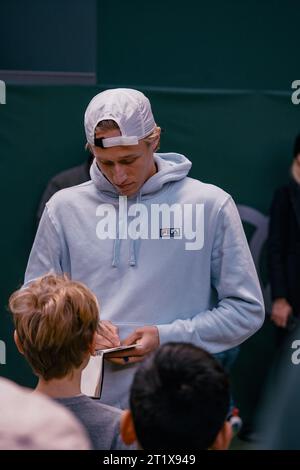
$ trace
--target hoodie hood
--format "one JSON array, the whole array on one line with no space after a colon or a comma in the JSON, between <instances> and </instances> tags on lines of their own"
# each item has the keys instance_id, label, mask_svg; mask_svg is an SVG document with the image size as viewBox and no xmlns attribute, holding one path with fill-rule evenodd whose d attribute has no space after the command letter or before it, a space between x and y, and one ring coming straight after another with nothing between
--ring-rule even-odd
<instances>
[{"instance_id":1,"label":"hoodie hood","mask_svg":"<svg viewBox=\"0 0 300 470\"><path fill-rule=\"evenodd\" d=\"M192 164L187 158L180 154L172 153L167 153L163 154L154 154L154 158L158 171L152 177L148 179L136 194L128 199L134 199L136 204L140 203L142 199L147 199L161 190L165 184L172 182L178 181L187 176ZM98 167L95 158L90 169L91 178L96 187L102 194L106 198L113 199L115 203L119 204L119 194L117 190L103 174ZM116 238L114 244L112 266L116 268L119 264L120 254L120 234L123 230L124 221L119 219L116 229ZM137 240L130 239L129 252L129 266L136 266L136 246Z\"/></svg>"},{"instance_id":2,"label":"hoodie hood","mask_svg":"<svg viewBox=\"0 0 300 470\"><path fill-rule=\"evenodd\" d=\"M175 153L166 153L162 154L154 153L154 160L157 166L158 171L152 177L148 179L140 189L137 197L141 200L143 196L150 196L160 190L166 183L178 181L186 177L192 165L192 163L183 155ZM98 167L95 158L90 168L90 175L93 182L99 191L104 192L107 196L115 199L119 197L119 194L117 190L106 178Z\"/></svg>"}]
</instances>

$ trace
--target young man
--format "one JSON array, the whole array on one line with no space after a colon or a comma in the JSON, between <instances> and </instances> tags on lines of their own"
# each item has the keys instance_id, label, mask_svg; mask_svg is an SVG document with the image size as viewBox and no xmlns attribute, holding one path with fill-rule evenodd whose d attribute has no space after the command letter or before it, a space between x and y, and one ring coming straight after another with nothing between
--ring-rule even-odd
<instances>
[{"instance_id":1,"label":"young man","mask_svg":"<svg viewBox=\"0 0 300 470\"><path fill-rule=\"evenodd\" d=\"M155 449L165 450L170 449L184 450L193 449L203 450L207 449L224 450L228 448L232 435L231 425L226 419L230 403L229 384L226 374L214 357L200 348L188 343L169 343L162 346L148 358L144 362L135 374L130 394L130 409L123 412L121 428L123 441L129 444L137 441L139 447L146 450Z\"/></svg>"},{"instance_id":2,"label":"young man","mask_svg":"<svg viewBox=\"0 0 300 470\"><path fill-rule=\"evenodd\" d=\"M13 293L9 301L9 307L13 315L15 326L15 341L19 350L25 357L39 379L36 390L52 398L72 411L85 427L93 445L94 449L124 449L119 434L120 410L94 401L81 393L81 375L89 360L90 356L94 351L95 337L99 316L99 312L97 300L90 290L81 283L69 280L66 276L47 275L34 281L27 287Z\"/></svg>"},{"instance_id":3,"label":"young man","mask_svg":"<svg viewBox=\"0 0 300 470\"><path fill-rule=\"evenodd\" d=\"M191 342L215 353L234 347L249 337L261 326L264 316L263 300L256 272L236 207L230 196L219 188L187 177L192 163L183 155L172 153L156 153L160 139L160 129L155 122L149 101L141 92L129 89L111 89L96 95L87 108L85 115L85 128L88 144L95 158L91 168L91 181L56 193L46 205L29 259L25 277L25 284L51 270L68 273L72 279L82 281L101 299L102 317L107 321L98 335L97 344L99 348L138 343L137 347L106 364L102 395L102 402L125 408L128 404L128 394L136 364L141 361L161 344L170 341Z\"/></svg>"}]
</instances>

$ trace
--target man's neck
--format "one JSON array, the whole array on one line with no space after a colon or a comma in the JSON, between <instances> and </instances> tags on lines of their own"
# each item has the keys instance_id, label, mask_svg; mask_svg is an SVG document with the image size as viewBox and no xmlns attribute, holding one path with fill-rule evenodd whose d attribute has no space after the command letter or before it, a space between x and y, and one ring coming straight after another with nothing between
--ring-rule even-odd
<instances>
[{"instance_id":1,"label":"man's neck","mask_svg":"<svg viewBox=\"0 0 300 470\"><path fill-rule=\"evenodd\" d=\"M59 379L52 379L47 381L40 377L38 384L35 390L48 396L54 398L60 398L71 397L76 396L81 394L81 386L80 388L81 380L81 370L75 370L72 375Z\"/></svg>"}]
</instances>

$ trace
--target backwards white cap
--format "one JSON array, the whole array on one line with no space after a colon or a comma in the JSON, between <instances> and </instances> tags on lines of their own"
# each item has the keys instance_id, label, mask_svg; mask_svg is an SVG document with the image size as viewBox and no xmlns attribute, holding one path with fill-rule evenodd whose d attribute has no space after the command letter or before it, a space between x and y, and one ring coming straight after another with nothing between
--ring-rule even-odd
<instances>
[{"instance_id":1,"label":"backwards white cap","mask_svg":"<svg viewBox=\"0 0 300 470\"><path fill-rule=\"evenodd\" d=\"M134 89L119 88L104 91L98 94L91 100L86 110L84 118L85 133L89 144L95 145L95 128L100 121L107 120L114 120L120 128L121 136L103 139L102 140L103 147L109 147L123 145L137 145L139 140L142 139L152 133L156 126L148 98L142 93Z\"/></svg>"}]
</instances>

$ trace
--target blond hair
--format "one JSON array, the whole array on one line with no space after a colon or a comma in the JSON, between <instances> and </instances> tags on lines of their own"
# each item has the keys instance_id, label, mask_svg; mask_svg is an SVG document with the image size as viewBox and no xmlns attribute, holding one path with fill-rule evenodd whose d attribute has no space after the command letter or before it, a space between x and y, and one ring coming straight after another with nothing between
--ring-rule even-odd
<instances>
[{"instance_id":1,"label":"blond hair","mask_svg":"<svg viewBox=\"0 0 300 470\"><path fill-rule=\"evenodd\" d=\"M85 359L91 345L97 328L99 312L97 300L94 294L82 283L70 280L65 274L61 276L48 274L32 282L28 287L18 290L12 294L9 300L9 307L12 314L19 341L25 356L35 373L47 380L64 377L80 366Z\"/></svg>"},{"instance_id":2,"label":"blond hair","mask_svg":"<svg viewBox=\"0 0 300 470\"><path fill-rule=\"evenodd\" d=\"M151 144L155 141L157 140L157 144L154 151L155 151L159 150L160 146L160 144L161 128L158 126L156 126L150 135L147 136L143 139L142 140L148 144L150 145Z\"/></svg>"}]
</instances>

